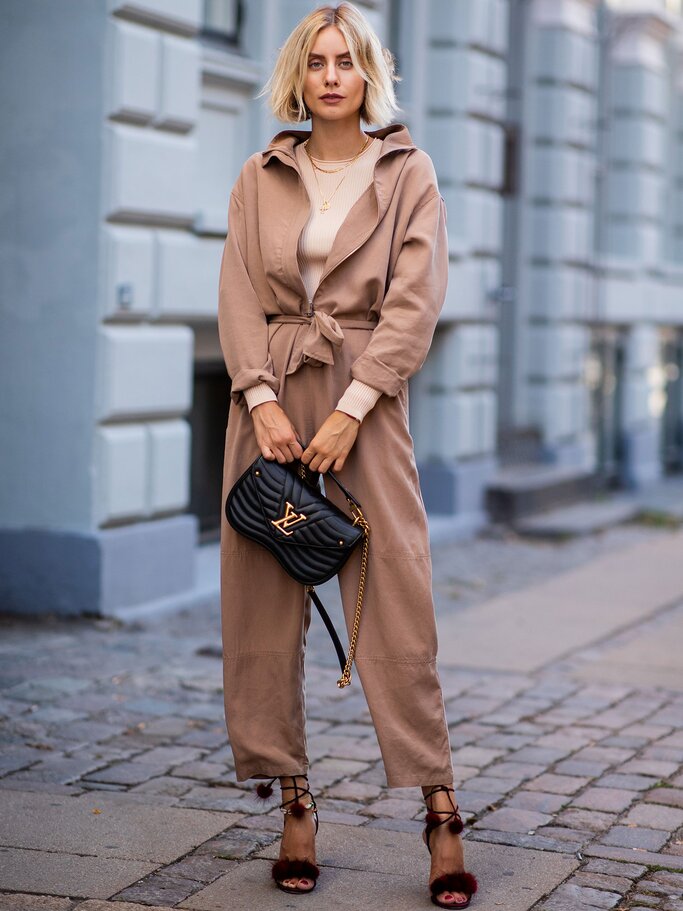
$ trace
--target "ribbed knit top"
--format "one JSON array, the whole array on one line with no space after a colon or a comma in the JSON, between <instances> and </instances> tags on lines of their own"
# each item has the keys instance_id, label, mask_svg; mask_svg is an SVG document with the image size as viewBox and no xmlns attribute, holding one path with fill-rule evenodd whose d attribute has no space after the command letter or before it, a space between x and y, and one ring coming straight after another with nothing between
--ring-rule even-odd
<instances>
[{"instance_id":1,"label":"ribbed knit top","mask_svg":"<svg viewBox=\"0 0 683 911\"><path fill-rule=\"evenodd\" d=\"M382 141L374 136L365 151L344 170L333 173L325 173L314 169L303 143L295 145L295 153L312 205L312 211L300 237L298 252L299 265L311 300L322 276L327 258L337 233L353 205L372 183L374 174L374 167L381 150ZM328 171L332 171L343 166L350 159L336 160L322 160L314 158L316 164ZM329 201L329 208L321 213L321 207L325 198Z\"/></svg>"},{"instance_id":2,"label":"ribbed knit top","mask_svg":"<svg viewBox=\"0 0 683 911\"><path fill-rule=\"evenodd\" d=\"M298 250L298 261L310 304L324 271L327 259L338 231L352 207L371 184L374 178L374 167L382 147L382 140L374 136L365 151L344 170L330 173L315 170L302 143L295 145L295 155L307 190L311 200L311 214L301 234ZM353 378L336 407L361 421L383 393ZM249 410L265 401L278 399L272 389L264 382L243 391ZM316 158L314 162L327 171L342 167L350 159L322 160ZM328 200L330 206L321 212L323 200Z\"/></svg>"}]
</instances>

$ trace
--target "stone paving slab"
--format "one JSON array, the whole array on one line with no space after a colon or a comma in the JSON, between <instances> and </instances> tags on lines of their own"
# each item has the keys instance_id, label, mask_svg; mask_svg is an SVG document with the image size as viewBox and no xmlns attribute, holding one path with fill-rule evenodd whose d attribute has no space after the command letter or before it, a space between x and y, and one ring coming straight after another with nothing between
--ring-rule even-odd
<instances>
[{"instance_id":1,"label":"stone paving slab","mask_svg":"<svg viewBox=\"0 0 683 911\"><path fill-rule=\"evenodd\" d=\"M73 901L69 898L57 898L52 895L31 895L27 892L5 892L0 894L0 911L71 911L74 905Z\"/></svg>"},{"instance_id":2,"label":"stone paving slab","mask_svg":"<svg viewBox=\"0 0 683 911\"><path fill-rule=\"evenodd\" d=\"M659 685L683 691L683 609L678 608L668 612L665 616L642 626L599 649L581 656L581 662L573 670L573 674L584 679L614 682L626 682L641 686Z\"/></svg>"},{"instance_id":3,"label":"stone paving slab","mask_svg":"<svg viewBox=\"0 0 683 911\"><path fill-rule=\"evenodd\" d=\"M7 846L112 858L168 863L222 831L241 817L235 814L157 806L123 794L104 792L88 793L75 797L28 791L0 790L0 844ZM4 880L4 872L0 871L0 889L9 887Z\"/></svg>"},{"instance_id":4,"label":"stone paving slab","mask_svg":"<svg viewBox=\"0 0 683 911\"><path fill-rule=\"evenodd\" d=\"M173 911L173 909L167 906L163 906L125 902L116 901L114 902L95 900L87 900L76 905L73 911ZM4 910L0 904L0 911Z\"/></svg>"},{"instance_id":5,"label":"stone paving slab","mask_svg":"<svg viewBox=\"0 0 683 911\"><path fill-rule=\"evenodd\" d=\"M538 911L598 911L598 909L612 909L620 902L621 897L618 892L608 891L578 885L574 883L561 885L555 893L542 904Z\"/></svg>"},{"instance_id":6,"label":"stone paving slab","mask_svg":"<svg viewBox=\"0 0 683 911\"><path fill-rule=\"evenodd\" d=\"M427 885L429 862L427 850L421 851L415 836L373 829L354 830L352 840L344 827L331 825L320 830L318 859L322 868L320 880L306 907L314 909L346 909L371 908L412 909L430 906ZM506 846L494 846L483 843L466 843L467 868L475 871L481 886L473 903L479 911L525 911L578 868L578 861L565 855L552 854ZM178 906L196 911L223 911L227 908L239 907L241 911L274 911L293 906L301 899L294 896L290 906L285 894L276 889L270 879L270 862L254 861L240 865Z\"/></svg>"},{"instance_id":7,"label":"stone paving slab","mask_svg":"<svg viewBox=\"0 0 683 911\"><path fill-rule=\"evenodd\" d=\"M151 872L157 865L153 863L130 859L113 858L104 856L86 856L79 854L0 847L0 888L5 890L28 891L58 896L107 898ZM17 911L15 906L10 911Z\"/></svg>"},{"instance_id":8,"label":"stone paving slab","mask_svg":"<svg viewBox=\"0 0 683 911\"><path fill-rule=\"evenodd\" d=\"M238 908L242 911L278 911L298 908L303 900L311 911L335 911L339 909L379 908L412 909L429 906L428 892L409 877L398 874L389 875L381 873L334 868L323 869L314 893L304 899L298 896L290 896L275 887L270 876L270 862L256 860L246 864L241 864L231 873L218 880L182 903L177 907L197 911L224 911Z\"/></svg>"},{"instance_id":9,"label":"stone paving slab","mask_svg":"<svg viewBox=\"0 0 683 911\"><path fill-rule=\"evenodd\" d=\"M51 896L38 896L25 893L5 893L0 895L0 911L71 911L74 903L68 898L58 898Z\"/></svg>"},{"instance_id":10,"label":"stone paving slab","mask_svg":"<svg viewBox=\"0 0 683 911\"><path fill-rule=\"evenodd\" d=\"M439 659L442 666L488 668L498 671L534 672L577 649L585 647L635 622L651 616L663 607L683 599L683 574L680 569L680 555L683 551L683 533L677 532L664 539L650 540L600 557L584 565L517 592L499 597L439 619Z\"/></svg>"},{"instance_id":11,"label":"stone paving slab","mask_svg":"<svg viewBox=\"0 0 683 911\"><path fill-rule=\"evenodd\" d=\"M588 856L620 861L650 865L660 866L673 871L683 871L683 856L661 852L657 853L633 848L614 847L596 844L586 848L584 853Z\"/></svg>"}]
</instances>

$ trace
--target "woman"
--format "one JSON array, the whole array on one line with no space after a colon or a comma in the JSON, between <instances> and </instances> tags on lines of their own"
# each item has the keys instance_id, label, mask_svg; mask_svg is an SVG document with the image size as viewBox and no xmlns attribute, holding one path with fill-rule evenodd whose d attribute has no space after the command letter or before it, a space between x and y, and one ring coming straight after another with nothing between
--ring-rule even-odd
<instances>
[{"instance_id":1,"label":"woman","mask_svg":"<svg viewBox=\"0 0 683 911\"><path fill-rule=\"evenodd\" d=\"M298 459L320 473L332 469L359 500L372 529L368 572L356 664L379 740L389 787L421 786L429 809L424 837L431 854L430 886L434 903L447 908L466 907L477 881L463 870L462 824L454 798L450 745L436 661L436 639L428 529L408 423L408 379L423 365L444 300L448 275L446 212L430 157L414 145L404 124L392 123L374 131L362 131L359 122L387 124L396 110L394 61L361 13L350 3L317 8L298 24L281 50L270 81L272 112L284 123L311 119L312 131L285 129L246 161L231 193L219 288L219 334L232 385L225 451L223 498L257 454L284 463ZM238 780L280 778L284 827L279 861L272 868L277 886L299 894L313 889L319 872L315 862L316 806L309 787L304 719L303 656L310 615L310 595L284 572L266 549L236 533L223 517L221 533L221 576L225 711ZM339 575L346 624L350 628L356 602L360 555L358 547ZM347 503L331 483L325 494L344 509ZM271 786L260 784L259 796L270 796Z\"/></svg>"}]
</instances>

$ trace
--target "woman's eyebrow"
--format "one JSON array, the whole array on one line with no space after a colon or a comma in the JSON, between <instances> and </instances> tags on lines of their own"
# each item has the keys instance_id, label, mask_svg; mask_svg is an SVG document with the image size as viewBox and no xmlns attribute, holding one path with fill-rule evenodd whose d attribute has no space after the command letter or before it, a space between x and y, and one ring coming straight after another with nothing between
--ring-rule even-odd
<instances>
[{"instance_id":1,"label":"woman's eyebrow","mask_svg":"<svg viewBox=\"0 0 683 911\"><path fill-rule=\"evenodd\" d=\"M317 58L324 59L324 55L320 54L310 53L309 55L309 59L312 58ZM346 56L350 56L350 52L346 51L348 52L344 52L337 55L336 54L337 58Z\"/></svg>"}]
</instances>

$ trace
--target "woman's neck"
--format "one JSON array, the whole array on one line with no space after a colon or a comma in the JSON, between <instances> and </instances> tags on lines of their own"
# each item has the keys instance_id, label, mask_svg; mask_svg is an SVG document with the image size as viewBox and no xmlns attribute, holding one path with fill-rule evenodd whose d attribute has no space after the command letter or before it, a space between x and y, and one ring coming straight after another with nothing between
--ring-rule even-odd
<instances>
[{"instance_id":1,"label":"woman's neck","mask_svg":"<svg viewBox=\"0 0 683 911\"><path fill-rule=\"evenodd\" d=\"M313 120L311 135L306 147L311 156L320 160L343 160L352 157L360 152L367 140L367 134L362 131L357 120L352 126L347 122L339 122L319 121Z\"/></svg>"}]
</instances>

